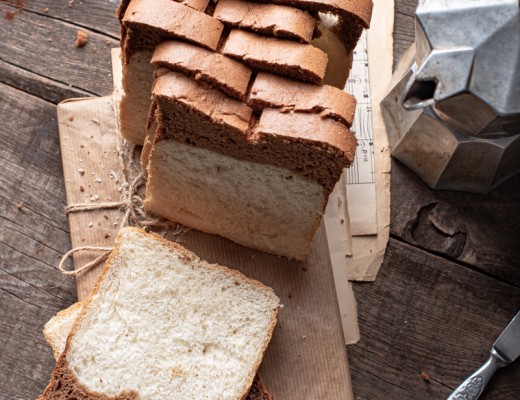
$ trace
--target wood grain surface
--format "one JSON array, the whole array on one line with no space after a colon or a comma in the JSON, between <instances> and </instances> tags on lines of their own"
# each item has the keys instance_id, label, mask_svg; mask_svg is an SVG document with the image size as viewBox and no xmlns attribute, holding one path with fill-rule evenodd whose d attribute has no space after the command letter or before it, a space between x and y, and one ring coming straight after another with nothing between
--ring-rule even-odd
<instances>
[{"instance_id":1,"label":"wood grain surface","mask_svg":"<svg viewBox=\"0 0 520 400\"><path fill-rule=\"evenodd\" d=\"M520 218L517 210L520 203L520 177L508 181L488 196L432 191L401 164L394 161L392 175L392 236L382 269L375 283L355 284L362 339L360 344L348 348L355 398L372 400L443 399L486 358L489 347L520 306ZM59 257L71 247L68 222L64 213L65 195L56 117L55 103L70 97L106 95L111 92L110 48L117 46L118 26L114 15L117 5L115 0L27 0L22 12L4 0L0 4L0 188L0 399L35 399L46 385L54 364L52 353L40 333L44 324L54 313L76 301L74 280L60 275L56 268ZM396 0L395 61L413 41L415 0ZM520 398L520 363L499 372L483 400L511 400ZM89 43L83 48L73 47L77 29L89 33Z\"/></svg>"}]
</instances>

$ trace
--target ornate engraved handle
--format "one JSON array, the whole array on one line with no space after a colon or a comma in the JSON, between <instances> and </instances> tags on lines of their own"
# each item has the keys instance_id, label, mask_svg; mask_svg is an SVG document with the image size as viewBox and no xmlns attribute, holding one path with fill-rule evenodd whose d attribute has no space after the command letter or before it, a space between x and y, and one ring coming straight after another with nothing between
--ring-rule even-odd
<instances>
[{"instance_id":1,"label":"ornate engraved handle","mask_svg":"<svg viewBox=\"0 0 520 400\"><path fill-rule=\"evenodd\" d=\"M481 368L476 371L461 384L452 394L447 400L474 400L478 399L484 390L491 378L497 370L507 364L493 349L491 355Z\"/></svg>"}]
</instances>

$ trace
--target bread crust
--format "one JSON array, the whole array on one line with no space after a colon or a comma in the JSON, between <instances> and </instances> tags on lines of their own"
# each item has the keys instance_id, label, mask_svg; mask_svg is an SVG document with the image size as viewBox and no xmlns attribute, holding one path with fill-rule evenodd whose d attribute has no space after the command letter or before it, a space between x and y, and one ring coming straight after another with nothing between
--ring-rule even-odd
<instances>
[{"instance_id":1,"label":"bread crust","mask_svg":"<svg viewBox=\"0 0 520 400\"><path fill-rule=\"evenodd\" d=\"M373 0L260 0L263 2L292 6L311 11L327 13L330 12L342 16L358 18L362 24L364 28L369 28L373 7Z\"/></svg>"},{"instance_id":2,"label":"bread crust","mask_svg":"<svg viewBox=\"0 0 520 400\"><path fill-rule=\"evenodd\" d=\"M165 40L179 38L199 45L205 48L215 50L219 42L223 29L223 24L217 19L172 0L132 0L127 6L121 22L123 28L121 37L122 57L126 65L133 54L140 51L153 51L156 45Z\"/></svg>"},{"instance_id":3,"label":"bread crust","mask_svg":"<svg viewBox=\"0 0 520 400\"><path fill-rule=\"evenodd\" d=\"M317 84L321 83L325 75L328 58L326 53L310 44L299 43L289 40L283 40L267 37L253 33L237 29L231 31L222 49L222 53L241 61L255 69L272 72L298 80Z\"/></svg>"},{"instance_id":4,"label":"bread crust","mask_svg":"<svg viewBox=\"0 0 520 400\"><path fill-rule=\"evenodd\" d=\"M213 16L227 25L249 30L278 38L290 39L302 42L307 43L311 40L316 24L315 18L308 13L296 8L272 4L265 4L240 0L219 0L215 10Z\"/></svg>"},{"instance_id":5,"label":"bread crust","mask_svg":"<svg viewBox=\"0 0 520 400\"><path fill-rule=\"evenodd\" d=\"M251 89L248 101L249 105L256 110L260 110L264 108L279 108L285 111L291 110L301 112L318 113L323 117L327 117L332 118L344 123L348 128L352 125L356 108L357 101L353 96L338 88L325 85L321 86L302 83L272 74L266 73L259 73L256 77Z\"/></svg>"},{"instance_id":6,"label":"bread crust","mask_svg":"<svg viewBox=\"0 0 520 400\"><path fill-rule=\"evenodd\" d=\"M105 264L91 293L85 301L83 308L75 322L68 337L64 350L60 357L52 374L51 380L42 396L42 400L68 400L72 397L78 400L135 400L139 398L138 393L131 391L124 391L114 397L108 396L91 391L79 382L69 367L67 360L67 354L76 334L80 328L84 317L92 302L94 297L99 291L108 272L116 262L121 247L125 238L125 234L132 232L139 236L155 240L158 244L166 247L170 250L179 254L184 261L198 263L202 261L199 257L179 244L169 241L154 233L149 234L140 228L126 227L119 231L115 247ZM243 389L242 399L246 397L261 363L265 351L274 331L280 306L279 305L272 310L270 322L266 329L267 334L257 358L252 363L252 371L247 377L247 384ZM239 272L217 264L206 264L206 268L223 272L230 275L239 282L246 283L257 288L271 297L276 296L272 289L255 280L248 278Z\"/></svg>"},{"instance_id":7,"label":"bread crust","mask_svg":"<svg viewBox=\"0 0 520 400\"><path fill-rule=\"evenodd\" d=\"M77 302L65 309L58 312L55 317L48 321L44 327L43 333L46 340L52 348L55 360L57 361L61 355L61 351L58 347L55 339L50 330L51 326L55 320L60 320L58 319L64 318L70 314L75 312L83 307L83 302Z\"/></svg>"}]
</instances>

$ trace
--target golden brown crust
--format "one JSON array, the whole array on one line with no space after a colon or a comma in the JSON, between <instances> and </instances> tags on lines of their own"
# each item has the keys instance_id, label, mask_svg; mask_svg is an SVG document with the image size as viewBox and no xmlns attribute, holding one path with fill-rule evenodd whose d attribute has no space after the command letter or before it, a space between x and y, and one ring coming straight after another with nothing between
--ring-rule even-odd
<instances>
[{"instance_id":1,"label":"golden brown crust","mask_svg":"<svg viewBox=\"0 0 520 400\"><path fill-rule=\"evenodd\" d=\"M251 108L244 103L229 97L220 91L206 86L185 76L183 73L171 72L157 78L154 85L152 92L153 97L157 102L159 114L173 114L173 110L168 110L168 106L170 102L181 103L186 107L203 112L215 127L221 126L243 135L247 132L252 114Z\"/></svg>"},{"instance_id":2,"label":"golden brown crust","mask_svg":"<svg viewBox=\"0 0 520 400\"><path fill-rule=\"evenodd\" d=\"M369 27L373 8L373 4L372 0L257 0L260 1L297 7L315 14L320 13L332 13L338 17L338 23L336 29L338 36L348 51L352 51L355 47L363 30Z\"/></svg>"},{"instance_id":3,"label":"golden brown crust","mask_svg":"<svg viewBox=\"0 0 520 400\"><path fill-rule=\"evenodd\" d=\"M240 0L219 0L215 10L213 16L228 25L250 30L274 37L297 40L306 43L311 40L316 24L315 18L309 14L296 8L272 4L265 4Z\"/></svg>"},{"instance_id":4,"label":"golden brown crust","mask_svg":"<svg viewBox=\"0 0 520 400\"><path fill-rule=\"evenodd\" d=\"M369 28L373 7L373 0L261 0L264 2L286 5L323 13L331 12L341 16L354 17L359 19L363 25L364 28Z\"/></svg>"},{"instance_id":5,"label":"golden brown crust","mask_svg":"<svg viewBox=\"0 0 520 400\"><path fill-rule=\"evenodd\" d=\"M96 283L88 298L84 302L84 306L73 326L67 340L65 348L58 361L54 370L49 384L42 395L44 400L69 400L73 398L80 400L135 400L139 398L137 393L130 391L124 391L115 397L111 397L90 391L78 381L68 366L67 357L71 342L81 326L84 317L108 272L115 262L123 242L125 233L132 232L140 236L149 238L179 254L184 261L197 263L201 262L200 258L196 255L177 243L171 242L156 234L149 234L140 228L126 227L119 231L115 247L104 266ZM232 276L237 280L255 287L270 296L275 296L272 289L255 280L249 278L237 271L217 264L206 264L206 268L226 273ZM280 307L278 306L272 310L270 325L267 328L267 335L257 360L254 359L252 371L258 370L265 351L274 331L276 320ZM244 389L244 394L248 391L253 381L256 372L252 372L248 378L248 384Z\"/></svg>"},{"instance_id":6,"label":"golden brown crust","mask_svg":"<svg viewBox=\"0 0 520 400\"><path fill-rule=\"evenodd\" d=\"M222 50L222 53L239 60L256 69L276 73L302 81L320 84L324 78L328 59L328 57L326 53L310 44L299 43L289 40L281 40L276 38L272 38L241 30L232 30L229 35Z\"/></svg>"},{"instance_id":7,"label":"golden brown crust","mask_svg":"<svg viewBox=\"0 0 520 400\"><path fill-rule=\"evenodd\" d=\"M252 129L252 136L255 141L276 147L281 154L293 152L303 159L305 163L294 163L292 158L285 157L287 168L313 178L324 187L326 195L330 193L341 176L343 169L351 165L354 159L357 143L355 136L343 123L328 119L323 119L317 114L293 112L280 112L280 110L267 108L263 110L259 121Z\"/></svg>"}]
</instances>

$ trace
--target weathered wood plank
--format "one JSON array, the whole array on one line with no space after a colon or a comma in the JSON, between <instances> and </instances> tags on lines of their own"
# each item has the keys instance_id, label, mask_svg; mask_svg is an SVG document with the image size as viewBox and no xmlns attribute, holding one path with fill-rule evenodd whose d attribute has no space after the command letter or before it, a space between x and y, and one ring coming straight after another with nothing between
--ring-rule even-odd
<instances>
[{"instance_id":1,"label":"weathered wood plank","mask_svg":"<svg viewBox=\"0 0 520 400\"><path fill-rule=\"evenodd\" d=\"M401 238L411 244L469 265L520 287L520 237L519 233L520 219L518 212L520 201L520 175L506 182L486 196L468 193L447 191L432 191L417 177L402 164L394 161L392 173L392 187L391 234Z\"/></svg>"},{"instance_id":2,"label":"weathered wood plank","mask_svg":"<svg viewBox=\"0 0 520 400\"><path fill-rule=\"evenodd\" d=\"M404 1L395 1L394 42L394 68L401 56L413 42L415 38L415 12L418 1L416 0L408 0Z\"/></svg>"},{"instance_id":3,"label":"weathered wood plank","mask_svg":"<svg viewBox=\"0 0 520 400\"><path fill-rule=\"evenodd\" d=\"M91 96L92 94L81 89L77 88L61 83L14 65L0 59L0 72L1 70L0 82L1 82L56 104L66 98L87 97Z\"/></svg>"},{"instance_id":4,"label":"weathered wood plank","mask_svg":"<svg viewBox=\"0 0 520 400\"><path fill-rule=\"evenodd\" d=\"M0 384L0 399L34 399L44 388L50 376L54 363L50 349L46 344L41 331L45 322L55 313L76 300L74 279L62 276L55 267L61 255L71 247L67 220L63 212L65 200L54 105L0 83L1 100L0 105L0 163L2 170L0 177L0 269ZM20 201L24 205L19 208Z\"/></svg>"},{"instance_id":5,"label":"weathered wood plank","mask_svg":"<svg viewBox=\"0 0 520 400\"><path fill-rule=\"evenodd\" d=\"M446 398L461 381L484 361L493 342L520 307L520 288L497 280L427 253L404 243L391 239L384 262L376 282L368 284L355 284L356 297L358 301L361 341L358 345L349 347L350 366L355 394L359 399L414 399L429 400ZM518 400L520 390L520 365L517 363L497 376L483 399ZM422 371L429 374L431 381L425 382L421 376Z\"/></svg>"},{"instance_id":6,"label":"weathered wood plank","mask_svg":"<svg viewBox=\"0 0 520 400\"><path fill-rule=\"evenodd\" d=\"M95 0L27 0L24 5L24 12L30 12L56 19L67 21L84 28L113 37L115 39L119 39L119 23L115 15L115 12L119 2L118 0L107 0L103 1Z\"/></svg>"},{"instance_id":7,"label":"weathered wood plank","mask_svg":"<svg viewBox=\"0 0 520 400\"><path fill-rule=\"evenodd\" d=\"M110 48L118 46L118 41L105 35L86 30L89 35L89 41L87 45L81 48L75 48L74 43L78 27L66 22L29 12L18 13L10 22L3 19L0 23L0 75L0 81L12 85L41 97L42 86L50 84L46 78L59 83L54 90L63 95L63 99L71 93L61 88L59 84L95 95L105 95L110 93L112 89L112 82L110 56ZM13 71L13 67L19 67L25 72ZM22 78L21 84L16 84L18 78ZM59 99L55 94L52 99ZM31 73L28 77L27 72Z\"/></svg>"}]
</instances>

